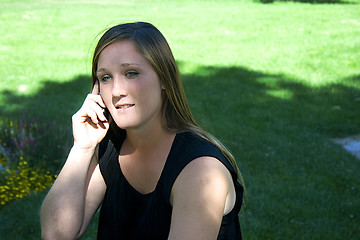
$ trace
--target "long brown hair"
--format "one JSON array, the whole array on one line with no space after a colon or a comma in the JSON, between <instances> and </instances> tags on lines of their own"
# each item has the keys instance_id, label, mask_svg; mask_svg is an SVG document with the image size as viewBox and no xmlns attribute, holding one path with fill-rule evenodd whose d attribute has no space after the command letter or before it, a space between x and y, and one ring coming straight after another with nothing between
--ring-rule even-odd
<instances>
[{"instance_id":1,"label":"long brown hair","mask_svg":"<svg viewBox=\"0 0 360 240\"><path fill-rule=\"evenodd\" d=\"M196 122L190 110L185 94L177 64L174 58L171 49L162 33L156 27L149 23L143 22L121 24L112 27L105 32L100 39L95 49L92 64L92 87L96 83L97 79L96 75L99 56L103 49L112 43L122 40L129 40L133 42L138 49L153 67L159 78L166 94L163 94L162 119L162 123L164 127L171 131L175 131L179 132L190 131L215 144L221 151L224 155L231 163L237 172L237 176L243 184L243 180L234 158L228 149L223 145L214 137L202 129Z\"/></svg>"}]
</instances>

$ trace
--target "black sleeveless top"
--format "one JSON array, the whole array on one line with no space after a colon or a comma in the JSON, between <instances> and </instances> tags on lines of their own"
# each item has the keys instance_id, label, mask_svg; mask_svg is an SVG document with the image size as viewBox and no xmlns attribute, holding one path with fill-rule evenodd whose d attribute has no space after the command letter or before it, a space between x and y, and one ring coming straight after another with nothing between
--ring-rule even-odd
<instances>
[{"instance_id":1,"label":"black sleeveless top","mask_svg":"<svg viewBox=\"0 0 360 240\"><path fill-rule=\"evenodd\" d=\"M125 137L121 139L104 140L100 145L100 149L99 153L100 159L99 164L101 172L107 186L107 188L101 208L98 229L98 239L108 240L113 239L138 240L144 239L149 240L153 239L158 240L167 239L169 234L172 211L172 207L169 201L172 187L177 177L184 167L191 161L202 156L208 156L215 157L224 164L231 173L234 183L236 194L236 202L232 211L223 217L219 234L217 239L222 240L228 239L235 240L241 239L241 234L238 214L240 210L242 202L243 188L237 180L235 171L233 167L216 146L196 135L188 132L184 132L176 135L162 172L154 191L147 194L143 194L134 189L127 181L122 173L118 160L120 149Z\"/></svg>"}]
</instances>

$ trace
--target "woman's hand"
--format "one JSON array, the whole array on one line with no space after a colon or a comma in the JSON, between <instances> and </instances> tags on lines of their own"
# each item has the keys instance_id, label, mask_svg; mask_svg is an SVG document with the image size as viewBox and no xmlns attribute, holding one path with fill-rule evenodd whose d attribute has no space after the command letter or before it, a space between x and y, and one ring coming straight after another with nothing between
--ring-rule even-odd
<instances>
[{"instance_id":1,"label":"woman's hand","mask_svg":"<svg viewBox=\"0 0 360 240\"><path fill-rule=\"evenodd\" d=\"M99 94L99 84L100 83L96 82L92 91L92 93L87 96L82 106L78 112L73 115L72 120L73 131L74 141L74 146L84 149L94 149L97 145L105 136L109 128L109 123L104 114L106 106L102 98Z\"/></svg>"}]
</instances>

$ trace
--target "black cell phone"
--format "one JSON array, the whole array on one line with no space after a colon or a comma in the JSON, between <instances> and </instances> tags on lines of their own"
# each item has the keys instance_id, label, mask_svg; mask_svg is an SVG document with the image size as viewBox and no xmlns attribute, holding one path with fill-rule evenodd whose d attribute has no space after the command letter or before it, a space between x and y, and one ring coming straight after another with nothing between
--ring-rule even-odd
<instances>
[{"instance_id":1,"label":"black cell phone","mask_svg":"<svg viewBox=\"0 0 360 240\"><path fill-rule=\"evenodd\" d=\"M104 111L104 115L108 122L110 119L110 114L107 108L105 108Z\"/></svg>"},{"instance_id":2,"label":"black cell phone","mask_svg":"<svg viewBox=\"0 0 360 240\"><path fill-rule=\"evenodd\" d=\"M110 119L110 113L106 107L104 110L104 115L108 122ZM98 81L97 85L98 83L98 90L99 88L98 93L101 97L100 87L100 83Z\"/></svg>"}]
</instances>

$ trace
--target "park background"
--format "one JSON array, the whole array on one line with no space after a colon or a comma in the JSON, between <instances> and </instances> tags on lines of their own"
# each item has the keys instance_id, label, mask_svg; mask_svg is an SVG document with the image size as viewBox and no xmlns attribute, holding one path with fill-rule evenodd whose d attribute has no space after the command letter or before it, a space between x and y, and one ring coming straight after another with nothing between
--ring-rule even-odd
<instances>
[{"instance_id":1,"label":"park background","mask_svg":"<svg viewBox=\"0 0 360 240\"><path fill-rule=\"evenodd\" d=\"M60 169L71 146L71 116L81 105L90 88L91 55L99 35L107 28L115 24L136 21L149 21L159 28L168 40L181 71L189 103L198 122L207 130L219 138L235 155L246 184L245 206L239 215L244 239L356 239L360 234L360 161L333 140L360 135L360 2L356 0L317 0L305 2L281 1L266 3L241 0L208 1L202 0L165 1L155 0L133 1L55 0L0 0L0 229L0 239L40 239L39 211L43 198ZM96 239L96 217L82 239Z\"/></svg>"}]
</instances>

